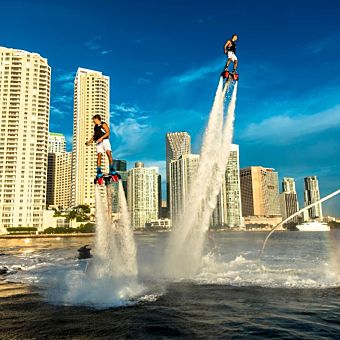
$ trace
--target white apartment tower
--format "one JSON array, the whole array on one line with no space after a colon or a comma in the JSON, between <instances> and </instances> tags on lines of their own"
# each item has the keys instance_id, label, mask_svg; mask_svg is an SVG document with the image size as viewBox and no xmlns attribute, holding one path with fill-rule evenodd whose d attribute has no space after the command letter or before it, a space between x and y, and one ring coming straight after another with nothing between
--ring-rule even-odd
<instances>
[{"instance_id":1,"label":"white apartment tower","mask_svg":"<svg viewBox=\"0 0 340 340\"><path fill-rule=\"evenodd\" d=\"M235 144L231 144L224 181L223 180L221 191L218 197L216 209L214 211L212 218L212 226L219 226L238 227L243 226L241 199L239 158L239 146Z\"/></svg>"},{"instance_id":2,"label":"white apartment tower","mask_svg":"<svg viewBox=\"0 0 340 340\"><path fill-rule=\"evenodd\" d=\"M51 132L49 133L48 142L48 152L51 153L62 152L66 152L66 144L65 137L64 135L60 133L55 133Z\"/></svg>"},{"instance_id":3,"label":"white apartment tower","mask_svg":"<svg viewBox=\"0 0 340 340\"><path fill-rule=\"evenodd\" d=\"M171 207L170 196L170 189L169 185L170 181L170 163L172 160L176 160L180 158L180 156L185 155L191 154L191 139L190 135L186 132L172 132L166 134L166 172L167 194L167 208Z\"/></svg>"},{"instance_id":4,"label":"white apartment tower","mask_svg":"<svg viewBox=\"0 0 340 340\"><path fill-rule=\"evenodd\" d=\"M104 122L109 125L109 76L104 76L101 72L79 68L74 83L74 112L73 135L72 180L72 207L81 204L86 204L94 207L95 201L93 180L96 174L96 147L94 143L90 146L86 147L85 142L92 137L94 127L92 118L95 114L99 114ZM102 158L103 164L102 163L103 172L107 171L108 164L106 155Z\"/></svg>"},{"instance_id":5,"label":"white apartment tower","mask_svg":"<svg viewBox=\"0 0 340 340\"><path fill-rule=\"evenodd\" d=\"M142 162L136 162L134 167L128 171L127 187L128 193L128 207L130 214L133 228L144 228L146 223L150 222L152 220L157 220L159 215L159 175L157 167L150 167L146 168Z\"/></svg>"},{"instance_id":6,"label":"white apartment tower","mask_svg":"<svg viewBox=\"0 0 340 340\"><path fill-rule=\"evenodd\" d=\"M304 179L304 184L305 188L304 193L304 206L308 206L308 205L317 201L320 200L320 193L318 181L316 176L310 176L305 178ZM305 220L316 219L322 220L323 219L322 208L322 204L318 204L313 207L307 210L304 215Z\"/></svg>"},{"instance_id":7,"label":"white apartment tower","mask_svg":"<svg viewBox=\"0 0 340 340\"><path fill-rule=\"evenodd\" d=\"M187 200L190 188L191 185L196 175L199 163L200 156L195 154L184 154L177 159L170 161L169 174L170 182L169 180L170 198L170 217L173 225L175 225L177 220L182 214L185 202Z\"/></svg>"},{"instance_id":8,"label":"white apartment tower","mask_svg":"<svg viewBox=\"0 0 340 340\"><path fill-rule=\"evenodd\" d=\"M0 47L0 178L0 227L4 228L11 227L35 227L41 229L43 225L43 210L45 206L46 192L47 159L50 101L50 78L51 70L46 59L37 54L10 48Z\"/></svg>"}]
</instances>

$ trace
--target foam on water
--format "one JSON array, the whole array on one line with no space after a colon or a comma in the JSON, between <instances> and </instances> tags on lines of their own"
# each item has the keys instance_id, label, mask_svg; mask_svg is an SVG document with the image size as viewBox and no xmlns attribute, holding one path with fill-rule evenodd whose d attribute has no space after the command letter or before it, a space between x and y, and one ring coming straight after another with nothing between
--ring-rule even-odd
<instances>
[{"instance_id":1,"label":"foam on water","mask_svg":"<svg viewBox=\"0 0 340 340\"><path fill-rule=\"evenodd\" d=\"M213 284L237 286L258 286L272 288L331 288L340 286L340 276L333 266L321 259L316 259L314 262L298 260L296 262L287 258L271 258L269 263L258 260L248 259L240 254L231 260L226 260L221 257L217 258L209 254L203 257L203 265L200 271L194 278L194 282L201 284Z\"/></svg>"},{"instance_id":2,"label":"foam on water","mask_svg":"<svg viewBox=\"0 0 340 340\"><path fill-rule=\"evenodd\" d=\"M96 186L96 223L95 254L93 260L89 262L85 272L79 271L72 271L67 274L67 291L63 298L64 303L69 304L89 305L99 308L124 305L132 303L131 300L142 293L145 288L137 282L137 273L136 250L133 234L128 212L124 191L121 182L118 183L119 211L117 220L111 221L111 205L110 203L112 199L111 186L104 187Z\"/></svg>"}]
</instances>

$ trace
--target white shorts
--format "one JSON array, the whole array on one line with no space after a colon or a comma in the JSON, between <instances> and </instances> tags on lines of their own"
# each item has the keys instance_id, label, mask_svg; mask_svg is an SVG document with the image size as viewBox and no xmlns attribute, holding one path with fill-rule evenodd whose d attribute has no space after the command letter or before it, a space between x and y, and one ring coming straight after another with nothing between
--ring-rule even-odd
<instances>
[{"instance_id":1,"label":"white shorts","mask_svg":"<svg viewBox=\"0 0 340 340\"><path fill-rule=\"evenodd\" d=\"M96 144L96 148L97 154L101 153L102 154L106 153L106 151L111 151L111 147L109 139L104 139L103 142L98 143Z\"/></svg>"},{"instance_id":2,"label":"white shorts","mask_svg":"<svg viewBox=\"0 0 340 340\"><path fill-rule=\"evenodd\" d=\"M232 61L233 62L234 62L238 60L234 52L230 51L229 50L227 55L229 60L230 58Z\"/></svg>"}]
</instances>

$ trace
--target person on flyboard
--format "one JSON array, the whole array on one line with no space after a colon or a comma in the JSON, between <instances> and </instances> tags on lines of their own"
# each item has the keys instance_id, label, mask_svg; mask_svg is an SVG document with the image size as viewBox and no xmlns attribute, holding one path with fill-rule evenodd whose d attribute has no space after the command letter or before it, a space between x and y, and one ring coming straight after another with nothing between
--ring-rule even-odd
<instances>
[{"instance_id":1,"label":"person on flyboard","mask_svg":"<svg viewBox=\"0 0 340 340\"><path fill-rule=\"evenodd\" d=\"M238 67L238 59L236 55L236 42L238 38L237 34L233 34L231 38L232 39L227 40L227 41L224 46L224 52L227 56L227 61L223 70L222 75L224 78L228 78L230 74L230 77L231 76L233 80L238 80L237 65ZM233 71L230 73L229 70L229 65L232 61L233 63Z\"/></svg>"},{"instance_id":2,"label":"person on flyboard","mask_svg":"<svg viewBox=\"0 0 340 340\"><path fill-rule=\"evenodd\" d=\"M101 117L98 113L92 117L94 125L94 133L91 139L84 144L87 146L91 145L94 141L96 143L97 161L97 173L96 178L97 180L103 177L104 175L101 168L102 155L106 153L110 164L109 171L109 176L113 176L117 175L114 165L112 156L111 147L109 139L110 134L110 130L107 123L101 121Z\"/></svg>"}]
</instances>

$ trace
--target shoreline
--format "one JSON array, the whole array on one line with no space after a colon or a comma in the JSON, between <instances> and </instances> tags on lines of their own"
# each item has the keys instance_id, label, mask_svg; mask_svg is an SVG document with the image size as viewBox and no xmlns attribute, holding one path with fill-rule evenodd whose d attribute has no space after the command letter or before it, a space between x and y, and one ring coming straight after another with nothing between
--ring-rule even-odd
<instances>
[{"instance_id":1,"label":"shoreline","mask_svg":"<svg viewBox=\"0 0 340 340\"><path fill-rule=\"evenodd\" d=\"M96 234L94 233L89 233L73 234L69 233L71 234L42 234L38 235L32 234L10 235L0 235L0 239L14 239L19 238L17 239L26 238L62 238L81 237L88 237L93 236Z\"/></svg>"}]
</instances>

